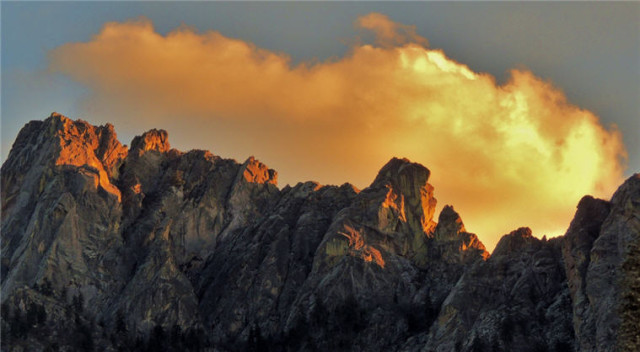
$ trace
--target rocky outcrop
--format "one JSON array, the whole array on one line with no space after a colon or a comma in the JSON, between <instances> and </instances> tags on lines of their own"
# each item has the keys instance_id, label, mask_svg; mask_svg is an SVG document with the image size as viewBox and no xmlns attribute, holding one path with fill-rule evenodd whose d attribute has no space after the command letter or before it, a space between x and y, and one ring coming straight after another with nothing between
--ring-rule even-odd
<instances>
[{"instance_id":1,"label":"rocky outcrop","mask_svg":"<svg viewBox=\"0 0 640 352\"><path fill-rule=\"evenodd\" d=\"M581 337L581 349L593 349L595 346L592 339L595 335L593 322L587 318L591 309L586 290L587 283L586 278L591 258L591 251L594 242L599 236L602 224L609 214L611 208L609 203L586 195L578 205L575 216L564 238L563 254L574 314L573 324L577 336Z\"/></svg>"},{"instance_id":2,"label":"rocky outcrop","mask_svg":"<svg viewBox=\"0 0 640 352\"><path fill-rule=\"evenodd\" d=\"M6 298L17 288L50 282L55 288L69 287L73 291L83 290L88 299L101 299L101 293L119 280L120 275L109 261L109 252L118 250L122 243L118 226L121 215L121 192L111 181L108 171L121 163L126 151L115 138L115 133L107 127L95 127L83 121L72 121L58 114L53 114L46 122L35 121L28 124L19 135L8 159L2 167L2 294Z\"/></svg>"},{"instance_id":3,"label":"rocky outcrop","mask_svg":"<svg viewBox=\"0 0 640 352\"><path fill-rule=\"evenodd\" d=\"M532 236L530 228L521 228L501 238L489 260L475 262L455 285L443 303L437 321L416 345L408 345L406 350L441 351L542 351L571 350L574 342L570 301L561 259L560 241L556 239L550 241L540 240Z\"/></svg>"},{"instance_id":4,"label":"rocky outcrop","mask_svg":"<svg viewBox=\"0 0 640 352\"><path fill-rule=\"evenodd\" d=\"M434 226L432 219L436 201L433 195L433 187L428 183L429 171L424 167L406 160L394 158L383 167L371 186L358 193L351 202L334 217L315 253L312 270L293 304L294 308L289 317L285 331L291 333L309 335L302 345L303 349L321 349L388 350L399 344L413 332L427 327L431 323L435 302L442 298L432 274L416 265L416 258L423 257L427 249L428 238ZM336 319L322 319L326 315ZM301 333L300 325L306 329Z\"/></svg>"},{"instance_id":5,"label":"rocky outcrop","mask_svg":"<svg viewBox=\"0 0 640 352\"><path fill-rule=\"evenodd\" d=\"M452 206L445 206L434 222L436 202L427 167L396 157L382 168L370 186L360 191L351 185L325 186L310 181L278 189L276 172L252 157L241 163L199 150L183 152L170 148L167 131L154 129L134 138L129 149L119 143L112 125L97 127L53 113L46 121L32 121L22 129L2 170L2 350L12 351L28 349L99 350L276 350L399 350L416 351L541 350L572 351L637 350L640 206L640 178L636 174L619 189L610 202L584 197L564 238L538 240L524 227L503 237L491 257L475 234L469 232Z\"/></svg>"},{"instance_id":6,"label":"rocky outcrop","mask_svg":"<svg viewBox=\"0 0 640 352\"><path fill-rule=\"evenodd\" d=\"M155 151L159 153L163 153L167 152L171 149L168 140L168 133L164 130L153 129L146 132L140 136L136 136L131 143L131 152L136 154L139 156L149 151Z\"/></svg>"},{"instance_id":7,"label":"rocky outcrop","mask_svg":"<svg viewBox=\"0 0 640 352\"><path fill-rule=\"evenodd\" d=\"M273 343L285 341L283 330L292 305L310 274L315 253L334 216L356 197L356 190L350 185L336 186L322 186L316 183L308 182L285 188L281 191L281 196L268 217L252 226L230 234L230 240L222 242L206 263L197 289L202 296L200 309L204 314L207 326L211 326L218 343L232 348L247 340L252 329L258 328Z\"/></svg>"},{"instance_id":8,"label":"rocky outcrop","mask_svg":"<svg viewBox=\"0 0 640 352\"><path fill-rule=\"evenodd\" d=\"M640 175L636 174L626 181L613 196L610 203L586 197L579 203L576 215L564 239L565 243L564 250L565 264L570 286L574 311L574 324L577 337L577 347L584 351L605 351L616 345L616 350L633 351L640 348L638 333L640 326L637 313L640 308L637 301L640 297L637 284L639 259L638 244L640 237Z\"/></svg>"}]
</instances>

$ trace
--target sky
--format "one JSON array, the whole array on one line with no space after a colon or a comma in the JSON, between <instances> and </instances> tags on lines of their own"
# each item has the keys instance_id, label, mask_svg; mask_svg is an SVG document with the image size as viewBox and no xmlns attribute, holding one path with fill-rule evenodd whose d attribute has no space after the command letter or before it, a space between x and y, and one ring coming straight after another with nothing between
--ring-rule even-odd
<instances>
[{"instance_id":1,"label":"sky","mask_svg":"<svg viewBox=\"0 0 640 352\"><path fill-rule=\"evenodd\" d=\"M490 250L501 236L520 226L530 226L536 236L562 234L567 228L579 199L586 193L608 199L623 179L640 170L640 15L639 2L407 2L399 3L377 2L239 2L1 2L1 160L5 159L20 128L29 120L45 118L54 111L95 124L113 123L123 144L150 128L166 128L172 146L181 150L202 149L242 161L252 154L279 172L280 186L310 179L327 185L350 182L363 189L371 182L382 165L393 156L405 157L429 167L439 206L453 204L470 232L475 232Z\"/></svg>"}]
</instances>

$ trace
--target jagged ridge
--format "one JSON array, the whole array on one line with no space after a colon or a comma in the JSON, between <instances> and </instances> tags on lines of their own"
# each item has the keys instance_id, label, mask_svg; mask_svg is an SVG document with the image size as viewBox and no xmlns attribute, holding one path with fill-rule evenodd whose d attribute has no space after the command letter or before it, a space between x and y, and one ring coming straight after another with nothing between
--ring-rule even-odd
<instances>
[{"instance_id":1,"label":"jagged ridge","mask_svg":"<svg viewBox=\"0 0 640 352\"><path fill-rule=\"evenodd\" d=\"M444 206L437 223L433 220L436 202L427 167L396 157L384 166L370 186L361 191L350 185L324 186L309 182L277 189L277 173L250 156L243 164L199 150L184 153L170 147L166 130L152 130L134 139L129 149L119 143L112 125L97 127L53 113L46 121L32 121L21 130L2 169L2 254L3 350L52 347L87 348L98 343L106 349L136 349L164 346L183 351L214 347L220 350L245 350L259 345L274 350L491 350L579 350L634 349L638 341L631 331L638 326L633 278L637 264L639 188L638 174L625 183L610 202L584 198L565 237L548 241L535 239L525 227L502 238L491 258L478 238L467 230L452 206ZM30 314L35 321L22 322Z\"/></svg>"}]
</instances>

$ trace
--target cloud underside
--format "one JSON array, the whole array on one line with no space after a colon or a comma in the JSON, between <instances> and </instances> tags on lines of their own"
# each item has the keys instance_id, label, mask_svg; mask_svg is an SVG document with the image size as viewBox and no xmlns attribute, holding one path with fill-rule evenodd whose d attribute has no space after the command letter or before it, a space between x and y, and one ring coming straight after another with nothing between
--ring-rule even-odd
<instances>
[{"instance_id":1,"label":"cloud underside","mask_svg":"<svg viewBox=\"0 0 640 352\"><path fill-rule=\"evenodd\" d=\"M211 31L202 34L183 26L165 35L158 34L146 18L122 23L108 23L89 42L65 44L50 52L50 71L64 74L89 87L92 93L84 103L86 114L121 125L142 128L163 127L172 132L172 145L207 148L220 155L241 158L253 154L279 171L281 181L292 183L310 179L334 185L349 181L362 188L370 183L379 168L392 156L407 157L429 167L439 203L453 204L461 214L469 230L478 234L488 248L493 248L498 238L515 227L527 225L537 234L559 235L566 229L581 195L590 194L607 198L621 181L625 153L620 133L614 127L604 128L592 113L569 103L558 88L525 70L512 70L509 81L499 86L490 74L474 72L464 65L447 58L443 51L428 49L426 40L418 36L412 27L395 23L379 13L358 18L356 25L375 34L375 44L357 44L343 57L317 62L292 65L288 55L261 49L250 43Z\"/></svg>"}]
</instances>

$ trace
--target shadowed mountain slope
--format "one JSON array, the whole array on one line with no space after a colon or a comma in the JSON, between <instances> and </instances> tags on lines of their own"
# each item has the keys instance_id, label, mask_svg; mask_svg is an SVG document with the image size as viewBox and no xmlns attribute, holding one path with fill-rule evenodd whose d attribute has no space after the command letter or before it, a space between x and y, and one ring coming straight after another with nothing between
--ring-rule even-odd
<instances>
[{"instance_id":1,"label":"shadowed mountain slope","mask_svg":"<svg viewBox=\"0 0 640 352\"><path fill-rule=\"evenodd\" d=\"M98 127L54 113L47 120L30 122L20 132L1 171L2 195L1 240L2 350L125 350L307 351L322 350L383 351L636 351L639 346L640 204L640 175L634 175L607 201L585 196L578 205L576 215L565 236L548 240L534 238L528 228L520 228L503 237L491 256L475 234L468 232L453 206L445 206L435 221L436 202L427 167L396 157L384 165L370 186L360 191L351 185L325 186L312 182L277 188L277 173L252 157L241 163L199 150L183 152L171 148L166 131L153 129L134 139L129 148L119 143L112 125Z\"/></svg>"}]
</instances>

